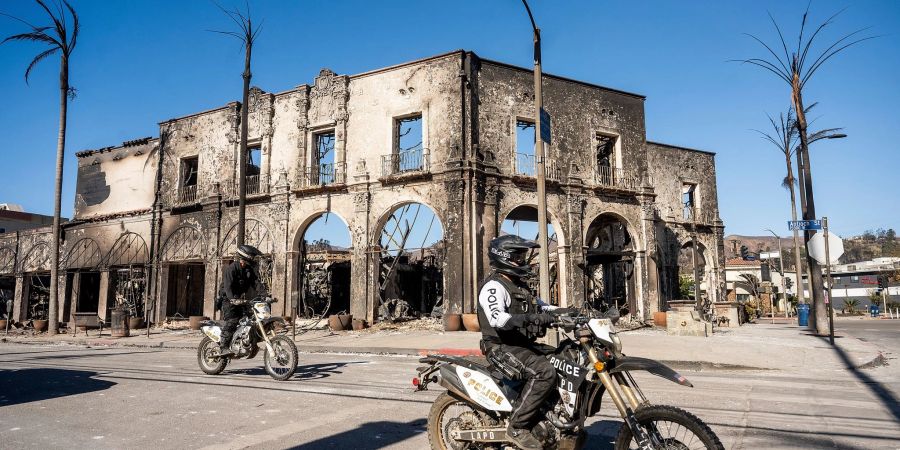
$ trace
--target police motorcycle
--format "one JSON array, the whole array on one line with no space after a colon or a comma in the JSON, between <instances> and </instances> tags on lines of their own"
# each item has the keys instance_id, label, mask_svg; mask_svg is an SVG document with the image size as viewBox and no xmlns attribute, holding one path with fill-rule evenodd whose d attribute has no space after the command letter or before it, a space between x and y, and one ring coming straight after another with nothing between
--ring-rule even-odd
<instances>
[{"instance_id":1,"label":"police motorcycle","mask_svg":"<svg viewBox=\"0 0 900 450\"><path fill-rule=\"evenodd\" d=\"M227 365L230 359L237 358L253 359L264 346L264 366L267 373L273 378L280 381L287 380L296 372L298 353L295 343L284 332L286 324L285 319L271 315L271 304L277 302L275 298L259 296L249 301L251 313L241 318L230 345L234 355L223 357L219 355L219 345L224 321L207 320L201 323L201 331L206 335L198 346L198 362L201 370L206 374L215 375L221 373Z\"/></svg>"},{"instance_id":2,"label":"police motorcycle","mask_svg":"<svg viewBox=\"0 0 900 450\"><path fill-rule=\"evenodd\" d=\"M586 444L585 420L599 412L604 393L608 394L624 421L615 440L614 449L725 449L719 439L707 424L692 414L676 407L652 404L644 395L631 375L632 371L645 371L683 386L694 387L687 379L668 367L654 360L625 356L614 325L619 316L616 310L606 314L586 307L580 311L556 314L552 326L562 332L564 336L555 351L547 356L556 369L558 381L557 390L542 404L542 418L532 431L547 449L582 449ZM490 352L487 360L432 354L419 361L428 365L419 368L413 383L417 391L427 390L430 383L437 383L447 389L434 400L427 421L427 429L432 450L490 449L515 449L506 434L509 416L519 395L520 370L508 361L496 360L498 352Z\"/></svg>"}]
</instances>

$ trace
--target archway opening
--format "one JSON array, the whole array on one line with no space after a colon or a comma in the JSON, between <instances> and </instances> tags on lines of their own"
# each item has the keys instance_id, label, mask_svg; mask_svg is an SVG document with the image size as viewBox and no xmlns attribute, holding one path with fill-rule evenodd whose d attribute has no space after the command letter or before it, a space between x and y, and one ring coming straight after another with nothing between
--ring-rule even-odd
<instances>
[{"instance_id":1,"label":"archway opening","mask_svg":"<svg viewBox=\"0 0 900 450\"><path fill-rule=\"evenodd\" d=\"M378 235L379 251L379 302L377 314L383 320L395 320L425 315L436 314L435 307L443 305L444 281L444 265L446 253L442 223L431 208L421 203L408 203L394 209L383 224Z\"/></svg>"},{"instance_id":2,"label":"archway opening","mask_svg":"<svg viewBox=\"0 0 900 450\"><path fill-rule=\"evenodd\" d=\"M166 284L166 289L160 293L166 297L161 299L162 309L166 317L185 317L202 315L204 307L204 290L206 274L204 239L202 234L198 229L191 226L182 226L174 231L167 237L162 249L161 261Z\"/></svg>"},{"instance_id":3,"label":"archway opening","mask_svg":"<svg viewBox=\"0 0 900 450\"><path fill-rule=\"evenodd\" d=\"M585 258L586 262L585 267L587 282L586 289L589 301L593 307L602 310L617 308L623 316L637 310L635 289L633 241L625 221L615 215L602 214L591 222L587 230L585 242L587 247Z\"/></svg>"},{"instance_id":4,"label":"archway opening","mask_svg":"<svg viewBox=\"0 0 900 450\"><path fill-rule=\"evenodd\" d=\"M6 301L14 298L16 280L14 275L15 269L15 253L13 249L8 247L4 248L0 248L0 318L9 319L6 306Z\"/></svg>"},{"instance_id":5,"label":"archway opening","mask_svg":"<svg viewBox=\"0 0 900 450\"><path fill-rule=\"evenodd\" d=\"M538 241L539 236L538 219L538 209L531 205L520 205L509 212L501 223L500 235L516 235L524 239ZM560 298L559 267L561 258L559 252L559 241L557 233L548 216L546 225L548 239L550 287L550 299L543 299L550 304L560 305ZM538 251L536 248L529 256L534 276L528 282L533 292L537 295L539 291L539 264Z\"/></svg>"},{"instance_id":6,"label":"archway opening","mask_svg":"<svg viewBox=\"0 0 900 450\"><path fill-rule=\"evenodd\" d=\"M331 212L326 212L317 216L305 229L299 243L297 271L298 289L300 296L297 306L299 315L309 318L321 317L350 310L351 258L351 239L349 229L341 217Z\"/></svg>"},{"instance_id":7,"label":"archway opening","mask_svg":"<svg viewBox=\"0 0 900 450\"><path fill-rule=\"evenodd\" d=\"M679 250L677 263L678 267L679 284L678 293L679 298L685 300L700 300L708 295L707 290L708 285L707 281L705 248L702 244L698 243L695 249L693 241L687 241Z\"/></svg>"}]
</instances>

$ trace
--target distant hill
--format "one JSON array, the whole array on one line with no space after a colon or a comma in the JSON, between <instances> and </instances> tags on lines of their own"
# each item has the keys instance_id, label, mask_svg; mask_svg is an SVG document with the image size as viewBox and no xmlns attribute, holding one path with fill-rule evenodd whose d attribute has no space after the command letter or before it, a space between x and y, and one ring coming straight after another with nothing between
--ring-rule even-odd
<instances>
[{"instance_id":1,"label":"distant hill","mask_svg":"<svg viewBox=\"0 0 900 450\"><path fill-rule=\"evenodd\" d=\"M845 253L840 259L840 263L849 263L869 260L880 257L900 257L900 243L893 229L881 230L869 231L860 236L844 237ZM740 257L740 248L743 244L753 254L778 250L778 240L773 236L760 236L726 235L724 239L726 259ZM787 236L782 236L781 243L785 256L785 268L793 268L793 242L792 235L788 234ZM801 256L805 256L801 234Z\"/></svg>"}]
</instances>

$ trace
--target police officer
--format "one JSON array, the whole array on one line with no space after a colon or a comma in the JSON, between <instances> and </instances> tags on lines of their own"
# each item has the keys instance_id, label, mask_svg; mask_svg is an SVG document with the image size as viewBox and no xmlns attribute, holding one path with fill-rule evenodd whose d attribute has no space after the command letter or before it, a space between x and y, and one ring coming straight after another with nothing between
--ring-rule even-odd
<instances>
[{"instance_id":1,"label":"police officer","mask_svg":"<svg viewBox=\"0 0 900 450\"><path fill-rule=\"evenodd\" d=\"M222 329L220 343L220 356L229 356L235 354L230 348L231 340L240 320L247 312L246 306L248 299L252 299L257 293L263 292L265 288L260 282L256 267L256 258L262 254L257 248L249 245L240 245L236 251L234 261L224 270L219 295L222 300L222 319L226 322Z\"/></svg>"},{"instance_id":2,"label":"police officer","mask_svg":"<svg viewBox=\"0 0 900 450\"><path fill-rule=\"evenodd\" d=\"M500 360L504 374L517 373L525 382L511 415L507 432L509 439L524 450L538 450L544 448L531 432L540 406L556 384L555 370L535 340L545 334L552 317L546 312L556 308L534 297L527 285L526 279L531 276L531 267L527 260L527 252L539 247L537 243L512 235L505 235L492 240L489 245L489 261L493 271L482 283L479 293L478 317L483 335L481 345L484 352L495 365Z\"/></svg>"}]
</instances>

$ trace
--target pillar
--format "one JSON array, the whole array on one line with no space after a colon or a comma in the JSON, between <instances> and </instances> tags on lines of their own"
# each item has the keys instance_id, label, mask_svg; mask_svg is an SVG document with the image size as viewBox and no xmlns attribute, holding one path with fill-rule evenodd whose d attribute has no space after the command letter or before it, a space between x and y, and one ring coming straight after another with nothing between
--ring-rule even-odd
<instances>
[{"instance_id":1,"label":"pillar","mask_svg":"<svg viewBox=\"0 0 900 450\"><path fill-rule=\"evenodd\" d=\"M98 315L102 320L106 321L110 318L107 317L107 311L110 306L109 303L109 293L110 289L109 278L110 274L109 270L102 270L100 273L98 308Z\"/></svg>"},{"instance_id":2,"label":"pillar","mask_svg":"<svg viewBox=\"0 0 900 450\"><path fill-rule=\"evenodd\" d=\"M67 274L65 270L60 270L58 276L57 286L58 298L58 306L57 310L58 314L57 318L58 322L68 322L69 318L65 316L65 306L67 297L71 300L71 296L66 295L67 291Z\"/></svg>"},{"instance_id":3,"label":"pillar","mask_svg":"<svg viewBox=\"0 0 900 450\"><path fill-rule=\"evenodd\" d=\"M215 299L218 293L218 288L220 283L221 275L216 273L222 271L217 269L220 265L219 261L214 260L207 260L204 266L203 315L211 318L215 318Z\"/></svg>"},{"instance_id":4,"label":"pillar","mask_svg":"<svg viewBox=\"0 0 900 450\"><path fill-rule=\"evenodd\" d=\"M155 317L151 318L157 325L161 325L165 320L167 308L167 304L169 300L168 295L169 290L168 287L170 266L168 264L164 264L159 267L158 274L156 294L156 307L154 313Z\"/></svg>"},{"instance_id":5,"label":"pillar","mask_svg":"<svg viewBox=\"0 0 900 450\"><path fill-rule=\"evenodd\" d=\"M17 322L23 322L26 318L26 311L28 304L29 285L25 283L30 283L30 276L21 274L16 275L16 282L14 296L14 304L11 319Z\"/></svg>"}]
</instances>

